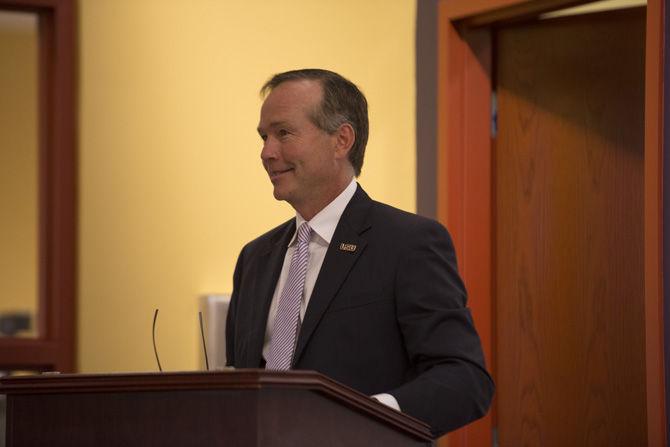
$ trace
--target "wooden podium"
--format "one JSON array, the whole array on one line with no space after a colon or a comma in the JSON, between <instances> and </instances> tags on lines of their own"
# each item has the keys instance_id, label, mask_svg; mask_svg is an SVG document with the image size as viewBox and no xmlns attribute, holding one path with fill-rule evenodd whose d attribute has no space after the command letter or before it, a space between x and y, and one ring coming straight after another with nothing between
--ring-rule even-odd
<instances>
[{"instance_id":1,"label":"wooden podium","mask_svg":"<svg viewBox=\"0 0 670 447\"><path fill-rule=\"evenodd\" d=\"M47 375L0 378L0 394L7 394L6 447L53 446L232 446L236 447L257 446L419 446L432 445L428 425L381 404L316 372L304 371L273 372L262 370L234 370L217 372L147 373L99 375Z\"/></svg>"}]
</instances>

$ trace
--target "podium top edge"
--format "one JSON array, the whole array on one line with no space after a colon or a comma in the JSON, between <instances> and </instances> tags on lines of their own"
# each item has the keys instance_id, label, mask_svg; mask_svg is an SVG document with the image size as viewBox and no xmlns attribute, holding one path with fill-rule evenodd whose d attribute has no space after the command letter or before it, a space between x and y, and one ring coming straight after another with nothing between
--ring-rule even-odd
<instances>
[{"instance_id":1,"label":"podium top edge","mask_svg":"<svg viewBox=\"0 0 670 447\"><path fill-rule=\"evenodd\" d=\"M227 369L214 371L151 372L97 374L46 374L0 378L0 394L11 395L126 392L142 392L198 390L260 390L273 388L296 389L317 392L348 406L382 420L422 440L433 440L428 425L408 415L394 410L367 396L315 371L296 370L284 371L270 371L262 369Z\"/></svg>"},{"instance_id":2,"label":"podium top edge","mask_svg":"<svg viewBox=\"0 0 670 447\"><path fill-rule=\"evenodd\" d=\"M45 373L45 374L8 377L0 378L0 394L16 394L58 392L91 392L132 390L182 389L240 388L257 388L265 386L295 386L307 388L319 383L329 383L340 387L349 388L315 371L269 371L261 369L226 369L214 371L141 372L74 374Z\"/></svg>"}]
</instances>

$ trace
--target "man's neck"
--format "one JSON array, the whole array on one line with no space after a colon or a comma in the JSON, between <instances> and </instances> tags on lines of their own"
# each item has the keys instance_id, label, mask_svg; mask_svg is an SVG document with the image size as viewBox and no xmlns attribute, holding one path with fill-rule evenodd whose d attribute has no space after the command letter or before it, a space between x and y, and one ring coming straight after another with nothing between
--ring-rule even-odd
<instances>
[{"instance_id":1,"label":"man's neck","mask_svg":"<svg viewBox=\"0 0 670 447\"><path fill-rule=\"evenodd\" d=\"M330 194L324 195L322 200L298 205L292 204L293 208L307 221L309 221L334 200L344 191L354 178L353 175L339 184L338 188L334 188Z\"/></svg>"}]
</instances>

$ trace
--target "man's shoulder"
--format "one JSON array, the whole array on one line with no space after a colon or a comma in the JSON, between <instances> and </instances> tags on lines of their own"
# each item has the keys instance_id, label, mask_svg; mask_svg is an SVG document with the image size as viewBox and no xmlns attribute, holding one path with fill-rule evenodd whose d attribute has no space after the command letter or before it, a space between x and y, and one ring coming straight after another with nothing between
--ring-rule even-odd
<instances>
[{"instance_id":1,"label":"man's shoulder","mask_svg":"<svg viewBox=\"0 0 670 447\"><path fill-rule=\"evenodd\" d=\"M370 226L376 229L375 234L383 238L392 238L399 242L403 240L409 243L437 237L451 239L447 229L439 222L431 218L412 213L373 199L359 186L358 190L351 203L351 216L358 216L350 220L356 226L361 225L363 227Z\"/></svg>"},{"instance_id":2,"label":"man's shoulder","mask_svg":"<svg viewBox=\"0 0 670 447\"><path fill-rule=\"evenodd\" d=\"M372 219L384 227L401 232L412 232L420 230L446 231L445 227L439 222L433 219L403 210L378 201L372 200Z\"/></svg>"},{"instance_id":3,"label":"man's shoulder","mask_svg":"<svg viewBox=\"0 0 670 447\"><path fill-rule=\"evenodd\" d=\"M250 251L262 250L270 248L280 241L286 234L286 233L296 220L293 218L275 227L252 240L245 245L243 250Z\"/></svg>"}]
</instances>

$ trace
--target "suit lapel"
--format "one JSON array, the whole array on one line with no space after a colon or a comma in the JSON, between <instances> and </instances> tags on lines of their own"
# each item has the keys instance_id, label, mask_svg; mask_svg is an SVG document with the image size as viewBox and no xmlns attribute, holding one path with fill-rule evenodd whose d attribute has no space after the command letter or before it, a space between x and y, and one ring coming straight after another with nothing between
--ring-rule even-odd
<instances>
[{"instance_id":1,"label":"suit lapel","mask_svg":"<svg viewBox=\"0 0 670 447\"><path fill-rule=\"evenodd\" d=\"M347 206L341 217L329 246L305 314L298 339L294 360L294 365L298 362L304 349L332 300L336 295L357 260L365 250L367 243L364 233L371 227L367 219L372 201L358 185L356 192ZM349 249L342 249L342 244L348 245ZM355 250L351 251L351 246L355 246Z\"/></svg>"},{"instance_id":2,"label":"suit lapel","mask_svg":"<svg viewBox=\"0 0 670 447\"><path fill-rule=\"evenodd\" d=\"M257 280L255 288L259 300L248 303L255 308L249 310L251 317L250 331L248 341L248 348L246 352L246 360L243 364L253 367L257 367L261 364L262 352L270 306L275 289L283 264L289 241L295 231L295 219L291 219L291 221L287 222L283 231L278 232L278 237L268 245L267 249L263 251L257 260L256 272L254 276Z\"/></svg>"}]
</instances>

